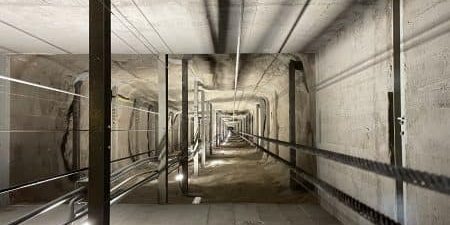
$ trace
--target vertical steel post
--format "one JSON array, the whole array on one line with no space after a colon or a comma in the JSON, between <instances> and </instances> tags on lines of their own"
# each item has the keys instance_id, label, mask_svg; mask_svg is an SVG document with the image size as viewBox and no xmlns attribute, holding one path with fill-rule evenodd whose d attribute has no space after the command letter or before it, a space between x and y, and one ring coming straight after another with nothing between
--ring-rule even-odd
<instances>
[{"instance_id":1,"label":"vertical steel post","mask_svg":"<svg viewBox=\"0 0 450 225\"><path fill-rule=\"evenodd\" d=\"M296 144L296 106L295 102L296 98L295 96L296 92L296 79L295 74L296 70L302 69L302 65L301 62L291 60L289 64L289 139L291 144ZM300 189L300 184L298 184L296 174L293 170L290 170L290 187L293 189ZM296 149L290 147L290 162L292 166L296 166L297 153Z\"/></svg>"},{"instance_id":2,"label":"vertical steel post","mask_svg":"<svg viewBox=\"0 0 450 225\"><path fill-rule=\"evenodd\" d=\"M216 146L217 148L220 144L220 116L218 111L216 111Z\"/></svg>"},{"instance_id":3,"label":"vertical steel post","mask_svg":"<svg viewBox=\"0 0 450 225\"><path fill-rule=\"evenodd\" d=\"M393 98L394 122L393 120L394 128L394 148L395 162L394 162L396 166L403 166L402 141L402 123L401 96L401 27L401 14L400 10L401 4L401 0L392 0L393 18L393 69L394 87ZM396 211L397 221L403 225L405 220L404 211L404 185L402 181L396 181Z\"/></svg>"},{"instance_id":4,"label":"vertical steel post","mask_svg":"<svg viewBox=\"0 0 450 225\"><path fill-rule=\"evenodd\" d=\"M206 130L205 105L206 104L205 99L205 93L203 89L201 92L201 138L202 142L201 149L201 167L204 168L205 168L206 160L206 149L207 141Z\"/></svg>"},{"instance_id":5,"label":"vertical steel post","mask_svg":"<svg viewBox=\"0 0 450 225\"><path fill-rule=\"evenodd\" d=\"M212 150L213 146L212 142L213 144L213 138L212 140L213 134L213 118L212 107L212 103L209 103L209 111L208 109L209 113L209 153L211 156L213 152Z\"/></svg>"},{"instance_id":6,"label":"vertical steel post","mask_svg":"<svg viewBox=\"0 0 450 225\"><path fill-rule=\"evenodd\" d=\"M256 134L257 136L261 136L260 127L260 104L257 104L256 107L256 130L255 128ZM260 144L260 139L256 139L258 140L256 141L259 146Z\"/></svg>"},{"instance_id":7,"label":"vertical steel post","mask_svg":"<svg viewBox=\"0 0 450 225\"><path fill-rule=\"evenodd\" d=\"M111 36L111 14L108 8L111 5L110 0L90 0L89 3L89 168L88 201L88 216L89 224L94 225L108 225L110 221L110 171L111 125Z\"/></svg>"},{"instance_id":8,"label":"vertical steel post","mask_svg":"<svg viewBox=\"0 0 450 225\"><path fill-rule=\"evenodd\" d=\"M199 131L199 117L198 115L199 105L198 86L198 80L194 81L194 141L196 137L200 137L197 135ZM197 176L199 175L199 155L197 150L197 153L194 154L194 175ZM199 146L198 146L199 148L201 147Z\"/></svg>"},{"instance_id":9,"label":"vertical steel post","mask_svg":"<svg viewBox=\"0 0 450 225\"><path fill-rule=\"evenodd\" d=\"M163 204L168 203L168 139L168 56L167 53L164 57L164 73L159 72L158 80L160 89L159 90L158 103L159 123L158 142L160 147L159 156L159 164L158 169L159 173L158 182L158 203Z\"/></svg>"},{"instance_id":10,"label":"vertical steel post","mask_svg":"<svg viewBox=\"0 0 450 225\"><path fill-rule=\"evenodd\" d=\"M188 193L188 153L189 139L188 135L189 131L188 103L188 62L185 58L182 61L182 109L181 122L180 120L181 126L181 136L180 141L182 154L181 167L183 176L183 180L181 182L181 188L183 193L186 194Z\"/></svg>"}]
</instances>

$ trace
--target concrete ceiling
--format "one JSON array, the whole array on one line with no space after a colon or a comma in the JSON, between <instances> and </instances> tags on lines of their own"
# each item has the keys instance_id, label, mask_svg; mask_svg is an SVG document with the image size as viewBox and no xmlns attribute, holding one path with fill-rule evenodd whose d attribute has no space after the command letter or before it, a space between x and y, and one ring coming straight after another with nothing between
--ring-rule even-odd
<instances>
[{"instance_id":1,"label":"concrete ceiling","mask_svg":"<svg viewBox=\"0 0 450 225\"><path fill-rule=\"evenodd\" d=\"M144 54L159 53L194 54L234 53L236 49L239 13L239 0L180 0L176 1L160 0L112 0L112 52L118 54ZM0 0L0 52L54 54L88 54L88 0ZM313 41L325 31L349 6L354 0L313 0L306 6L307 0L245 0L241 53L278 53L287 38L286 44L281 52L290 53L314 51ZM289 32L294 26L291 36L287 39Z\"/></svg>"},{"instance_id":2,"label":"concrete ceiling","mask_svg":"<svg viewBox=\"0 0 450 225\"><path fill-rule=\"evenodd\" d=\"M161 63L156 58L155 53L171 53L169 71L169 97L172 105L179 105L181 98L181 58L188 54L193 56L189 62L190 87L194 87L192 81L198 79L206 93L206 100L213 102L216 109L232 110L234 103L234 68L236 61L235 54L237 42L240 0L112 0L112 27L113 85L118 87L120 93L133 98L141 98L151 101L157 99L158 81L157 77L162 71ZM236 109L241 111L252 110L259 99L276 94L284 94L287 82L288 64L291 59L300 60L300 53L313 52L321 45L327 43L329 35L335 35L345 21L342 16L351 14L352 2L364 7L364 0L245 0L242 33L240 74L238 81L237 104ZM82 65L78 72L88 70L88 0L0 0L0 53L53 54L70 54L76 64ZM59 64L67 64L68 57L61 58L55 57ZM289 54L263 54L261 53L281 53ZM189 95L192 102L193 95Z\"/></svg>"}]
</instances>

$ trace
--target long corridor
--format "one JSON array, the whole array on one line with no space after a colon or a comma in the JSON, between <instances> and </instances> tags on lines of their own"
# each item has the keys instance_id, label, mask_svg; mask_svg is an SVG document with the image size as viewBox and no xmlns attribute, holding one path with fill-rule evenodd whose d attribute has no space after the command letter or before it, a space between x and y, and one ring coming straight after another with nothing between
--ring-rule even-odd
<instances>
[{"instance_id":1,"label":"long corridor","mask_svg":"<svg viewBox=\"0 0 450 225\"><path fill-rule=\"evenodd\" d=\"M0 225L186 225L262 225L450 225L450 0L0 0Z\"/></svg>"}]
</instances>

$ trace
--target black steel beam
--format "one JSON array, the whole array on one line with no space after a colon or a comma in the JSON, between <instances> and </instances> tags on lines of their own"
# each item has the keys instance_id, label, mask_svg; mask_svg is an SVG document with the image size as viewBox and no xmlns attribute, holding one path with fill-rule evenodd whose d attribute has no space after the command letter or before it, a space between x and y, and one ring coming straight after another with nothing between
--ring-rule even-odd
<instances>
[{"instance_id":1,"label":"black steel beam","mask_svg":"<svg viewBox=\"0 0 450 225\"><path fill-rule=\"evenodd\" d=\"M168 144L169 139L168 134L168 71L168 57L167 53L164 57L164 74L159 74L158 77L159 86L158 107L159 116L158 121L159 126L158 141L160 144L159 160L160 160L158 168L160 172L158 179L158 203L163 204L168 203L168 151L169 153Z\"/></svg>"},{"instance_id":2,"label":"black steel beam","mask_svg":"<svg viewBox=\"0 0 450 225\"><path fill-rule=\"evenodd\" d=\"M393 98L394 122L393 120L394 128L394 165L399 166L403 166L402 145L402 124L403 120L401 120L402 116L401 105L401 48L401 27L400 4L400 0L392 0L393 8L392 6L393 14L393 69L394 85ZM404 224L404 205L403 182L396 180L396 212L397 220L402 224Z\"/></svg>"},{"instance_id":3,"label":"black steel beam","mask_svg":"<svg viewBox=\"0 0 450 225\"><path fill-rule=\"evenodd\" d=\"M182 155L181 164L183 178L181 182L181 188L183 193L186 194L188 193L188 154L188 145L189 147L188 138L189 140L188 133L189 129L188 104L188 66L188 62L185 58L182 61L182 104L181 127L181 151Z\"/></svg>"},{"instance_id":4,"label":"black steel beam","mask_svg":"<svg viewBox=\"0 0 450 225\"><path fill-rule=\"evenodd\" d=\"M295 61L291 60L289 64L289 83L288 87L289 95L289 140L291 144L296 144L296 103L295 105L296 98L295 93L296 95L296 79L295 75L297 70L302 70L304 65L299 61ZM292 170L290 170L290 187L293 189L300 190L302 189L301 185L297 183L296 173ZM290 147L290 162L292 166L296 166L297 151Z\"/></svg>"},{"instance_id":5,"label":"black steel beam","mask_svg":"<svg viewBox=\"0 0 450 225\"><path fill-rule=\"evenodd\" d=\"M212 143L213 143L212 137L213 129L212 130L213 125L213 121L212 116L213 116L212 111L212 104L213 103L209 102L209 139L208 137L209 143L209 151L211 156L213 154L212 145L213 147Z\"/></svg>"},{"instance_id":6,"label":"black steel beam","mask_svg":"<svg viewBox=\"0 0 450 225\"><path fill-rule=\"evenodd\" d=\"M111 33L111 14L109 10L111 4L109 0L90 0L89 3L89 99L89 169L88 202L89 213L88 214L89 224L94 225L108 225L110 221L110 206L109 202L110 198L110 154L111 138L110 134L111 126Z\"/></svg>"}]
</instances>

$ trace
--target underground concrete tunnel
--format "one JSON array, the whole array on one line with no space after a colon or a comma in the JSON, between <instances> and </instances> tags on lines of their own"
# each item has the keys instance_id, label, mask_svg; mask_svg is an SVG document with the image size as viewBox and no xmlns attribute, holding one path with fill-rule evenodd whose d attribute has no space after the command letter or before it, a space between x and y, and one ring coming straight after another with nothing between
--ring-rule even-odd
<instances>
[{"instance_id":1,"label":"underground concrete tunnel","mask_svg":"<svg viewBox=\"0 0 450 225\"><path fill-rule=\"evenodd\" d=\"M139 0L0 0L0 224L129 225L139 224L202 225L339 225L343 224L410 225L450 225L450 64L450 1L392 0L155 0L151 1Z\"/></svg>"}]
</instances>

